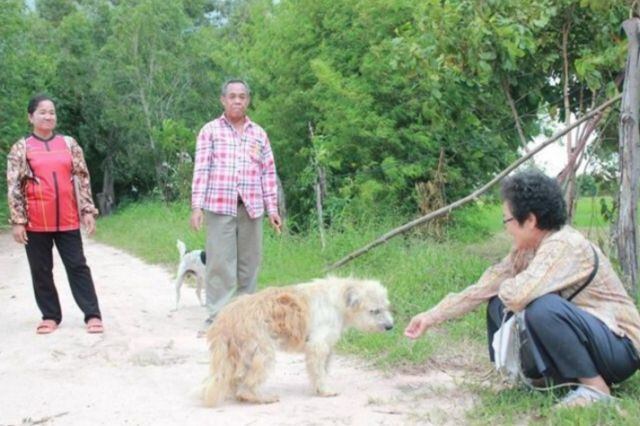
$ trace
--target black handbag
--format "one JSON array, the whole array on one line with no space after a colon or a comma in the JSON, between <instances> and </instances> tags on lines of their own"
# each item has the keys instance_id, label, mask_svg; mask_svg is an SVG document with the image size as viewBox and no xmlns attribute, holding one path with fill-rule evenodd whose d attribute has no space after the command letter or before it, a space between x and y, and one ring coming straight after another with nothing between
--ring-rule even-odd
<instances>
[{"instance_id":1,"label":"black handbag","mask_svg":"<svg viewBox=\"0 0 640 426\"><path fill-rule=\"evenodd\" d=\"M546 366L542 357L526 325L524 310L516 316L516 328L519 340L519 353L521 370L524 376L531 379L537 379L542 377L542 372L546 370ZM591 273L583 285L574 292L567 300L570 301L586 287L593 279L598 271L599 263L599 259L594 247L591 246L594 256L594 267Z\"/></svg>"}]
</instances>

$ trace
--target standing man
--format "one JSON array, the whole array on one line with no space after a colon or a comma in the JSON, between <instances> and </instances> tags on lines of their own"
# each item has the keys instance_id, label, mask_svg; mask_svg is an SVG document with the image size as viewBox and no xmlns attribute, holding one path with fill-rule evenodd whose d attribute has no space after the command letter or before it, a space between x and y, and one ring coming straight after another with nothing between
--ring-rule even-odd
<instances>
[{"instance_id":1,"label":"standing man","mask_svg":"<svg viewBox=\"0 0 640 426\"><path fill-rule=\"evenodd\" d=\"M224 108L223 114L202 127L197 140L192 188L192 205L191 226L198 231L206 221L206 305L209 316L199 334L203 335L217 313L235 294L255 293L262 246L262 217L266 209L271 224L279 234L282 221L278 213L276 172L274 158L266 132L245 114L250 101L250 88L244 80L229 80L223 84L220 100Z\"/></svg>"}]
</instances>

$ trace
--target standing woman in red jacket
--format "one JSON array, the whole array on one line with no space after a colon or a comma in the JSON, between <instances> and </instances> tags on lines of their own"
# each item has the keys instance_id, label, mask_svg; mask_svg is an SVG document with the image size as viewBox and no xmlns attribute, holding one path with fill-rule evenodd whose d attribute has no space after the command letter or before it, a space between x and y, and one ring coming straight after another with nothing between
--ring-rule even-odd
<instances>
[{"instance_id":1,"label":"standing woman in red jacket","mask_svg":"<svg viewBox=\"0 0 640 426\"><path fill-rule=\"evenodd\" d=\"M90 270L85 259L79 225L84 226L89 235L95 230L95 218L98 213L91 196L89 175L82 149L74 139L54 132L57 123L55 105L50 96L38 95L30 100L27 108L29 120L32 126L32 133L14 144L7 158L8 199L14 240L25 246L37 304L42 314L42 320L35 331L39 334L47 334L56 330L62 319L61 307L53 278L53 263L52 248L55 243L65 268L74 299L84 314L87 333L101 333L103 328L99 306Z\"/></svg>"}]
</instances>

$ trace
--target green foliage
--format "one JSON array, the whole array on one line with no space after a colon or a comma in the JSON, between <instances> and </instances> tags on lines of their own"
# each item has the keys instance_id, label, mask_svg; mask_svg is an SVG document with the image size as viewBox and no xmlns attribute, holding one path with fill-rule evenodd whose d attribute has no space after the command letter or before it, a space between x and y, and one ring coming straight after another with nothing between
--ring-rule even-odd
<instances>
[{"instance_id":1,"label":"green foliage","mask_svg":"<svg viewBox=\"0 0 640 426\"><path fill-rule=\"evenodd\" d=\"M250 116L268 130L287 197L292 229L305 230L312 224L316 165L326 173L325 218L328 224L394 212L410 216L417 211L414 185L434 180L441 151L445 202L460 197L490 178L518 155L519 140L505 95L512 97L526 135L533 136L545 127L538 111L560 112L562 64L560 45L562 28L569 24L571 110L580 115L590 104L616 91L613 81L623 66L626 46L617 29L627 15L627 3L621 0L609 2L568 0L449 1L369 0L240 0L122 0L40 0L34 13L17 0L6 0L0 13L0 77L3 106L0 110L0 148L4 153L17 137L28 130L23 109L29 96L47 90L57 99L60 131L76 136L83 147L93 176L94 192L112 177L119 200L136 187L143 195L155 191L166 200L188 197L188 167L181 152L193 153L193 138L201 126L219 113L218 86L227 77L246 77L254 89ZM613 150L613 125L602 131L603 142L595 153L608 161Z\"/></svg>"},{"instance_id":2,"label":"green foliage","mask_svg":"<svg viewBox=\"0 0 640 426\"><path fill-rule=\"evenodd\" d=\"M195 151L195 142L196 136L191 129L186 126L184 122L177 122L167 118L154 133L154 139L157 140L159 149L164 159L162 172L165 195L168 200L180 199L181 200L186 200L190 199L191 193L191 187L193 172L193 162L192 155Z\"/></svg>"},{"instance_id":3,"label":"green foliage","mask_svg":"<svg viewBox=\"0 0 640 426\"><path fill-rule=\"evenodd\" d=\"M73 13L76 9L75 1L71 0L37 0L36 3L37 12L42 18L56 26L60 24L65 17Z\"/></svg>"},{"instance_id":4,"label":"green foliage","mask_svg":"<svg viewBox=\"0 0 640 426\"><path fill-rule=\"evenodd\" d=\"M0 220L4 226L7 216L6 189L6 156L12 144L29 131L26 108L28 99L36 93L45 91L53 78L54 68L54 59L50 53L48 40L51 36L51 29L44 25L37 16L28 12L21 0L5 0L0 8L0 157L0 204Z\"/></svg>"}]
</instances>

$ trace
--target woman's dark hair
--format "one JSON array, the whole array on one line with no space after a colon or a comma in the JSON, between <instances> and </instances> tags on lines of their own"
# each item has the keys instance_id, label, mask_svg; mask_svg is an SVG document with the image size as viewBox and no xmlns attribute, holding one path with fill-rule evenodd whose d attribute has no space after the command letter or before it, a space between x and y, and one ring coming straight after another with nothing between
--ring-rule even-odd
<instances>
[{"instance_id":1,"label":"woman's dark hair","mask_svg":"<svg viewBox=\"0 0 640 426\"><path fill-rule=\"evenodd\" d=\"M557 181L536 170L528 170L513 175L504 180L502 184L501 193L503 200L507 202L514 218L521 224L526 220L530 213L534 214L537 220L537 227L542 230L558 230L566 223L567 217L565 201L560 187Z\"/></svg>"},{"instance_id":2,"label":"woman's dark hair","mask_svg":"<svg viewBox=\"0 0 640 426\"><path fill-rule=\"evenodd\" d=\"M33 114L37 108L40 103L44 101L50 101L53 103L55 103L51 97L47 95L43 94L38 94L30 99L28 103L27 110L29 114Z\"/></svg>"}]
</instances>

